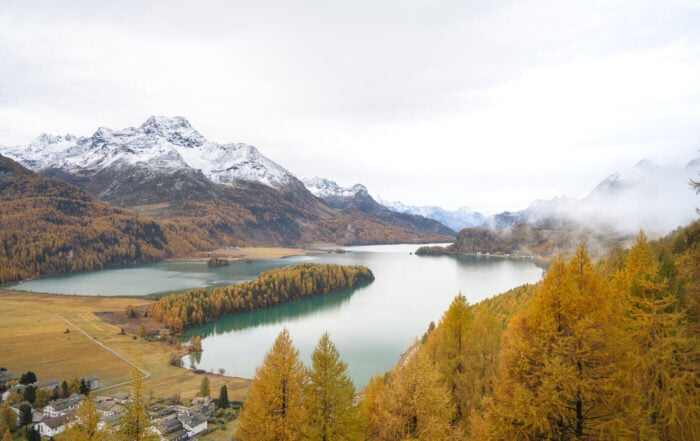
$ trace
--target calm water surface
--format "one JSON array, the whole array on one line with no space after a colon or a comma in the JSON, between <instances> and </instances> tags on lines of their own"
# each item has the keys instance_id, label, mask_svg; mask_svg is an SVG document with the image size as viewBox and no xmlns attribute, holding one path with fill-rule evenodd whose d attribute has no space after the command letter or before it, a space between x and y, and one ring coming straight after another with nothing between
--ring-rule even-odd
<instances>
[{"instance_id":1,"label":"calm water surface","mask_svg":"<svg viewBox=\"0 0 700 441\"><path fill-rule=\"evenodd\" d=\"M372 375L388 371L412 342L423 334L432 319L437 322L456 294L461 292L473 303L522 284L536 282L541 278L542 270L529 261L467 256L420 257L408 254L418 248L413 245L393 245L389 246L350 247L347 254L310 256L293 259L299 261L367 265L373 272L377 280L368 285L350 292L341 292L318 298L309 299L264 310L228 317L201 327L189 329L185 336L202 335L204 353L184 358L187 366L195 366L207 370L224 368L227 374L251 378L283 326L287 327L306 364L310 364L310 356L323 331L329 331L358 388L364 386Z\"/></svg>"},{"instance_id":2,"label":"calm water surface","mask_svg":"<svg viewBox=\"0 0 700 441\"><path fill-rule=\"evenodd\" d=\"M369 286L221 319L204 326L187 330L185 337L202 334L204 353L184 359L187 365L215 371L222 367L228 375L251 378L283 326L287 327L305 363L309 364L311 353L322 333L328 330L357 386L364 386L372 375L389 370L411 343L423 334L431 320L437 322L456 294L463 293L471 304L521 284L537 282L543 272L530 261L470 256L420 257L410 254L417 249L417 245L348 246L346 254L323 254L256 261L250 264L240 261L226 267L209 268L205 263L171 262L45 278L16 285L10 288L30 291L90 295L143 295L177 291L195 287L224 285L254 278L262 271L276 267L302 262L360 264L368 266L377 278Z\"/></svg>"}]
</instances>

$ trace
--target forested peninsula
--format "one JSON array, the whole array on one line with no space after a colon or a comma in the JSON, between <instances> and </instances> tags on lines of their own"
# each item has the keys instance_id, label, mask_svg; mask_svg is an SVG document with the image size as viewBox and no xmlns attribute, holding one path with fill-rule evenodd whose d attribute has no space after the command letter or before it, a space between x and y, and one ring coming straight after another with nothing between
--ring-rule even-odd
<instances>
[{"instance_id":1,"label":"forested peninsula","mask_svg":"<svg viewBox=\"0 0 700 441\"><path fill-rule=\"evenodd\" d=\"M152 314L154 318L165 325L175 334L181 333L184 328L191 326L197 326L231 314L264 308L283 303L326 294L347 289L351 289L374 280L374 275L367 267L331 264L319 264L303 263L263 272L254 280L233 285L208 289L204 288L194 289L181 294L172 294L160 299L152 306Z\"/></svg>"}]
</instances>

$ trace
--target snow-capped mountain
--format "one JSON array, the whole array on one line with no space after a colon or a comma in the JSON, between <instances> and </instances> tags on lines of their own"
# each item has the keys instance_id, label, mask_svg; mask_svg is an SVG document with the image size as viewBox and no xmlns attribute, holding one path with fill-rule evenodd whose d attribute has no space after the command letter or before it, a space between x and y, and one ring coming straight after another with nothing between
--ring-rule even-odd
<instances>
[{"instance_id":1,"label":"snow-capped mountain","mask_svg":"<svg viewBox=\"0 0 700 441\"><path fill-rule=\"evenodd\" d=\"M526 209L512 212L507 211L490 216L486 219L484 224L488 226L500 229L507 229L523 223L533 224L548 219L568 220L572 209L579 202L574 198L561 196L548 200L536 200L529 205Z\"/></svg>"},{"instance_id":2,"label":"snow-capped mountain","mask_svg":"<svg viewBox=\"0 0 700 441\"><path fill-rule=\"evenodd\" d=\"M459 231L464 228L482 225L485 221L486 217L480 213L474 211L467 207L461 207L456 210L445 210L444 208L436 206L417 206L407 205L401 202L395 201L386 201L381 198L377 200L386 207L396 212L417 215L436 220L456 231Z\"/></svg>"},{"instance_id":3,"label":"snow-capped mountain","mask_svg":"<svg viewBox=\"0 0 700 441\"><path fill-rule=\"evenodd\" d=\"M126 167L142 167L154 171L167 171L187 169L199 170L212 182L224 184L234 184L238 182L253 182L277 188L288 186L295 178L287 170L261 154L255 147L243 143L220 144L208 141L182 117L151 116L140 126L118 130L101 127L90 137L77 137L69 134L64 136L41 135L27 146L0 147L0 152L35 171L50 169L59 170L65 173L87 175L108 169L118 169Z\"/></svg>"},{"instance_id":4,"label":"snow-capped mountain","mask_svg":"<svg viewBox=\"0 0 700 441\"><path fill-rule=\"evenodd\" d=\"M362 192L369 193L366 187L360 184L356 184L347 188L339 186L335 181L319 177L310 178L304 178L301 179L306 188L317 197L322 199L334 197L335 198L351 198Z\"/></svg>"},{"instance_id":5,"label":"snow-capped mountain","mask_svg":"<svg viewBox=\"0 0 700 441\"><path fill-rule=\"evenodd\" d=\"M553 222L572 222L591 226L600 225L610 226L621 232L633 233L642 229L652 234L663 234L679 226L685 225L696 218L695 207L700 205L696 195L688 188L689 179L697 179L700 169L700 157L691 161L684 167L677 167L657 165L648 160L643 160L626 170L612 174L603 179L586 197L580 200L563 197L545 201L536 201L524 210L513 212L504 212L490 217L485 224L497 228L509 228L522 223L535 224L542 221Z\"/></svg>"},{"instance_id":6,"label":"snow-capped mountain","mask_svg":"<svg viewBox=\"0 0 700 441\"><path fill-rule=\"evenodd\" d=\"M400 225L410 228L415 228L440 234L453 235L455 231L442 223L424 216L408 213L402 213L392 210L377 202L363 184L356 184L350 187L342 187L334 181L324 178L316 177L311 179L302 178L302 182L311 193L322 200L329 206L350 213L364 213L395 225Z\"/></svg>"},{"instance_id":7,"label":"snow-capped mountain","mask_svg":"<svg viewBox=\"0 0 700 441\"><path fill-rule=\"evenodd\" d=\"M173 222L174 226L194 226L188 235L196 248L216 244L296 245L320 242L344 244L442 241L454 236L454 232L432 220L393 213L376 204L362 186L355 187L349 192L354 196L333 201L316 197L304 187L303 183L284 168L261 154L255 147L240 143L221 144L209 141L181 117L154 117L148 118L141 126L121 129L99 128L89 137L41 135L27 146L0 147L0 153L45 177L57 178L77 186L108 203L136 210L148 216Z\"/></svg>"}]
</instances>

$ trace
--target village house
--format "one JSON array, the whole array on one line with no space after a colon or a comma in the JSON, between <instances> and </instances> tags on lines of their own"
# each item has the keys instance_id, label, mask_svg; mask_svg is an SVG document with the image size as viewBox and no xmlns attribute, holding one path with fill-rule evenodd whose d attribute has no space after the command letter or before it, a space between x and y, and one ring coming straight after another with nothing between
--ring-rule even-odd
<instances>
[{"instance_id":1,"label":"village house","mask_svg":"<svg viewBox=\"0 0 700 441\"><path fill-rule=\"evenodd\" d=\"M15 403L10 405L11 410L13 410L17 416L17 422L19 425L20 421L20 407L24 405L29 405L31 408L31 404L27 401L23 401L21 402Z\"/></svg>"},{"instance_id":2,"label":"village house","mask_svg":"<svg viewBox=\"0 0 700 441\"><path fill-rule=\"evenodd\" d=\"M100 385L99 377L96 375L92 375L83 379L87 382L87 383L90 389L91 390L95 390L99 389Z\"/></svg>"},{"instance_id":3,"label":"village house","mask_svg":"<svg viewBox=\"0 0 700 441\"><path fill-rule=\"evenodd\" d=\"M69 397L64 399L52 400L43 408L43 412L46 417L52 418L66 415L72 412L85 397L81 394L73 394Z\"/></svg>"},{"instance_id":4,"label":"village house","mask_svg":"<svg viewBox=\"0 0 700 441\"><path fill-rule=\"evenodd\" d=\"M189 438L188 434L180 420L178 419L176 414L173 414L168 417L159 420L156 429L161 439L168 441L183 441Z\"/></svg>"},{"instance_id":5,"label":"village house","mask_svg":"<svg viewBox=\"0 0 700 441\"><path fill-rule=\"evenodd\" d=\"M10 395L16 392L20 394L23 394L27 386L22 384L15 384L2 393L2 400L5 401L9 398ZM54 379L46 381L32 383L31 385L37 389L48 389L52 391L59 385L58 381ZM1 375L3 371L0 371Z\"/></svg>"},{"instance_id":6,"label":"village house","mask_svg":"<svg viewBox=\"0 0 700 441\"><path fill-rule=\"evenodd\" d=\"M47 418L42 421L33 427L38 431L40 435L47 437L53 437L65 431L66 425L69 419L68 415L62 415L57 417Z\"/></svg>"},{"instance_id":7,"label":"village house","mask_svg":"<svg viewBox=\"0 0 700 441\"><path fill-rule=\"evenodd\" d=\"M215 403L210 397L196 397L191 402L191 406L173 405L161 410L157 412L156 416L157 422L157 430L162 438L168 441L181 441L191 439L197 435L200 434L208 429L208 420L214 417L215 411Z\"/></svg>"},{"instance_id":8,"label":"village house","mask_svg":"<svg viewBox=\"0 0 700 441\"><path fill-rule=\"evenodd\" d=\"M108 427L112 430L117 430L120 425L124 415L123 413L119 413L108 417L104 417L99 421L97 425L97 429L101 431Z\"/></svg>"},{"instance_id":9,"label":"village house","mask_svg":"<svg viewBox=\"0 0 700 441\"><path fill-rule=\"evenodd\" d=\"M95 407L98 412L102 418L107 418L125 412L126 408L119 402L113 398L109 397L98 397L95 403Z\"/></svg>"},{"instance_id":10,"label":"village house","mask_svg":"<svg viewBox=\"0 0 700 441\"><path fill-rule=\"evenodd\" d=\"M178 416L178 418L182 424L183 427L186 431L189 438L191 438L207 430L208 426L207 418L203 415L199 413L192 413L189 414Z\"/></svg>"},{"instance_id":11,"label":"village house","mask_svg":"<svg viewBox=\"0 0 700 441\"><path fill-rule=\"evenodd\" d=\"M59 382L55 379L51 379L46 381L36 382L32 384L36 389L48 389L53 391L53 390L59 386Z\"/></svg>"},{"instance_id":12,"label":"village house","mask_svg":"<svg viewBox=\"0 0 700 441\"><path fill-rule=\"evenodd\" d=\"M7 370L1 370L0 373L0 389L4 389L5 388L7 383L11 381L16 380L17 378L11 371Z\"/></svg>"}]
</instances>

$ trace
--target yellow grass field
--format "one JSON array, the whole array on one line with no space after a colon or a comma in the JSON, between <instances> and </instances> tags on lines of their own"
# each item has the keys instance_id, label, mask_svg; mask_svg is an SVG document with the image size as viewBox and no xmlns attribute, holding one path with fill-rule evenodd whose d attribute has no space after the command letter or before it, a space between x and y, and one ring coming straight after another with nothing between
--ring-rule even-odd
<instances>
[{"instance_id":1,"label":"yellow grass field","mask_svg":"<svg viewBox=\"0 0 700 441\"><path fill-rule=\"evenodd\" d=\"M124 311L128 303L136 306L150 303L143 299L66 296L0 291L0 365L19 375L29 370L35 371L39 381L51 379L64 380L98 374L104 390L98 394L110 394L128 388L123 383L129 379L131 367L126 361L113 353L110 349L131 362L140 361L143 369L150 375L145 380L147 391L155 397L167 398L179 393L184 401L196 396L203 377L188 370L171 366L167 363L175 348L164 343L148 342L140 338L134 340L132 335L119 335L120 328L100 320L94 313L101 311ZM245 379L215 375L209 375L212 395L216 396L221 386L226 383L230 400L242 400L248 393L250 381Z\"/></svg>"},{"instance_id":2,"label":"yellow grass field","mask_svg":"<svg viewBox=\"0 0 700 441\"><path fill-rule=\"evenodd\" d=\"M272 247L242 247L238 248L222 248L204 252L200 252L195 255L182 258L175 258L170 260L179 261L205 261L212 257L224 258L231 260L239 260L250 259L254 260L261 259L272 259L292 256L305 255L319 253L320 250L296 248Z\"/></svg>"}]
</instances>

